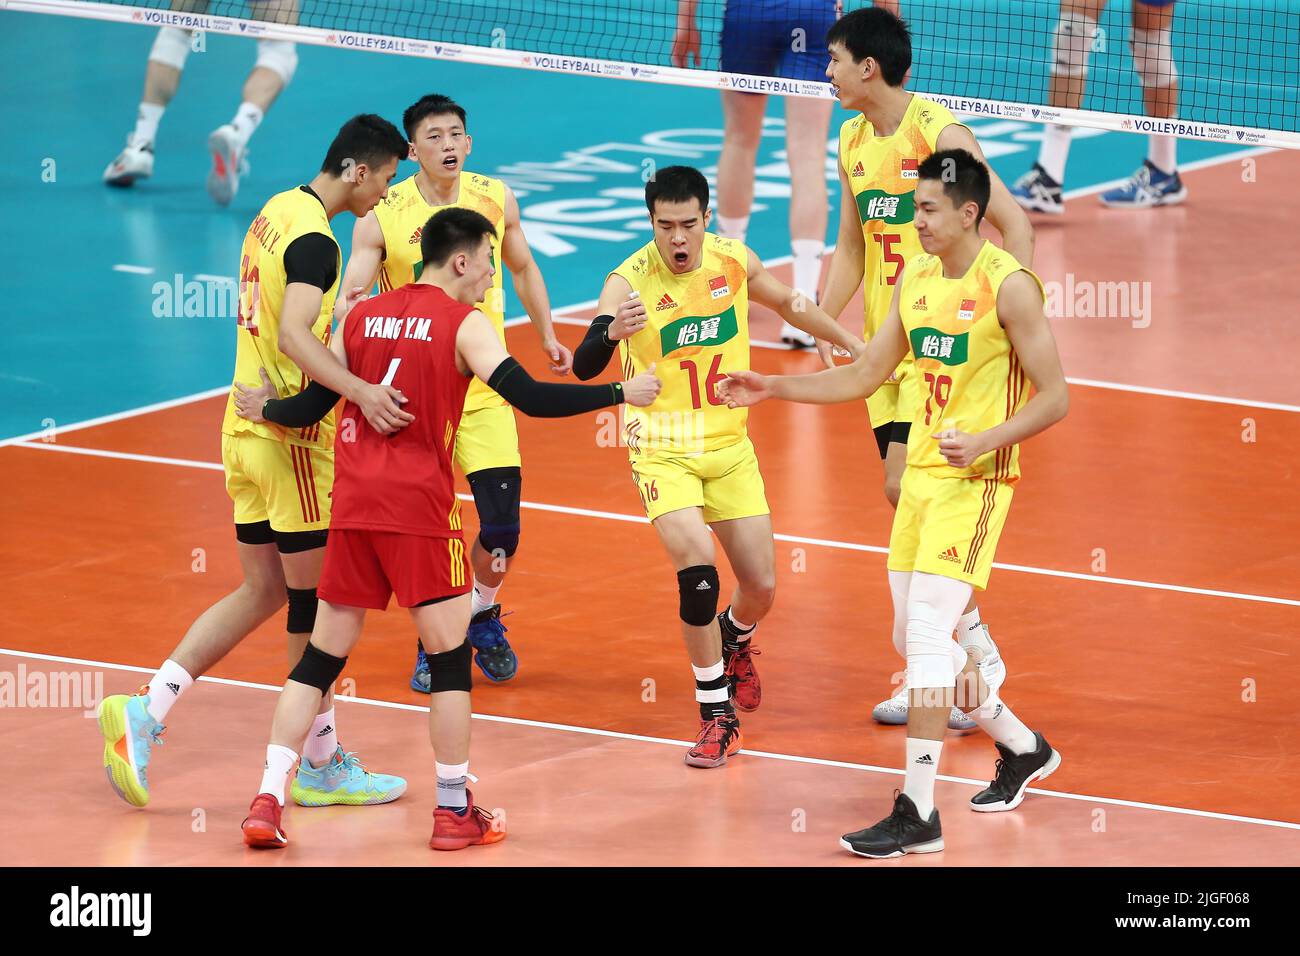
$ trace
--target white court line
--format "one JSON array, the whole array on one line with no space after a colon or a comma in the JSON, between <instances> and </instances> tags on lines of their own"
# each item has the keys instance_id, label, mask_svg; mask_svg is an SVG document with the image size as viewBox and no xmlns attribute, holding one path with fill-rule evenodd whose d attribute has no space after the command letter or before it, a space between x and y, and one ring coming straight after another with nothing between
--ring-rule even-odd
<instances>
[{"instance_id":1,"label":"white court line","mask_svg":"<svg viewBox=\"0 0 1300 956\"><path fill-rule=\"evenodd\" d=\"M225 394L230 390L229 384L176 398L130 409L62 426L57 426L47 431L37 431L0 440L0 447L27 442L32 439L40 439L143 415Z\"/></svg>"},{"instance_id":2,"label":"white court line","mask_svg":"<svg viewBox=\"0 0 1300 956\"><path fill-rule=\"evenodd\" d=\"M140 274L145 275L152 274L154 270L153 267L132 265L130 264L116 264L112 266L113 271L134 274Z\"/></svg>"},{"instance_id":3,"label":"white court line","mask_svg":"<svg viewBox=\"0 0 1300 956\"><path fill-rule=\"evenodd\" d=\"M1217 812L1028 787L1027 792L1043 796L1117 806L1300 831L1300 823L1296 823ZM694 742L512 717L474 713L474 719L526 727L679 747L690 747ZM748 756L865 772L898 775L905 774L900 769L813 757L743 749L740 753ZM137 666L0 648L0 655L130 672L153 674L155 669ZM397 710L428 713L429 707L377 699L336 695L335 700ZM198 681L278 693L282 687L233 679L201 676ZM939 774L937 780L981 788L988 786L987 781Z\"/></svg>"},{"instance_id":4,"label":"white court line","mask_svg":"<svg viewBox=\"0 0 1300 956\"><path fill-rule=\"evenodd\" d=\"M994 562L993 568L1022 573L1099 583L1280 605L1300 607L1300 600L1107 576ZM152 463L219 471L223 471L223 465L219 463L147 455L38 442L21 442L17 447L147 463ZM648 519L643 516L535 502L521 501L520 508L570 515L644 524L649 524ZM863 544L779 533L774 533L774 539L782 542L869 553L888 554L888 548ZM471 494L457 493L460 500L473 501Z\"/></svg>"}]
</instances>

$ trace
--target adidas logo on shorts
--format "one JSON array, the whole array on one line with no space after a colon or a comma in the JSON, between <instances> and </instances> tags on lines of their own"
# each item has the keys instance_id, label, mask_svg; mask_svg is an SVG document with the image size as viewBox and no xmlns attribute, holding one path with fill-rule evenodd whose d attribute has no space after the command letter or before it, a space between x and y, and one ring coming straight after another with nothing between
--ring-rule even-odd
<instances>
[{"instance_id":1,"label":"adidas logo on shorts","mask_svg":"<svg viewBox=\"0 0 1300 956\"><path fill-rule=\"evenodd\" d=\"M947 560L956 563L960 563L961 560L956 547L952 546L938 556L943 560Z\"/></svg>"}]
</instances>

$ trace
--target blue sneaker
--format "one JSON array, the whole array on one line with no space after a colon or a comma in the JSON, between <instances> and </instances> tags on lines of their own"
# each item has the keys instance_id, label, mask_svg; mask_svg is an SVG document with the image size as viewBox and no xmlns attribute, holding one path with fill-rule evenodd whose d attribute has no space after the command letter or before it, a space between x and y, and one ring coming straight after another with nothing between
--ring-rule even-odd
<instances>
[{"instance_id":1,"label":"blue sneaker","mask_svg":"<svg viewBox=\"0 0 1300 956\"><path fill-rule=\"evenodd\" d=\"M1188 192L1176 170L1171 174L1159 170L1148 160L1144 160L1143 164L1127 182L1120 186L1101 194L1099 198L1103 205L1113 208L1148 208L1182 203L1186 199Z\"/></svg>"},{"instance_id":2,"label":"blue sneaker","mask_svg":"<svg viewBox=\"0 0 1300 956\"><path fill-rule=\"evenodd\" d=\"M506 628L500 623L501 605L495 604L473 616L468 629L468 637L475 650L474 661L483 673L493 682L503 682L513 678L517 671L517 658L505 637Z\"/></svg>"},{"instance_id":3,"label":"blue sneaker","mask_svg":"<svg viewBox=\"0 0 1300 956\"><path fill-rule=\"evenodd\" d=\"M407 783L402 777L375 773L366 770L355 753L345 753L340 745L323 768L312 768L305 759L301 760L290 790L291 798L301 807L316 807L342 804L355 806L384 804L398 799L406 791Z\"/></svg>"},{"instance_id":4,"label":"blue sneaker","mask_svg":"<svg viewBox=\"0 0 1300 956\"><path fill-rule=\"evenodd\" d=\"M115 792L126 802L137 807L145 807L149 799L147 771L153 745L162 745L161 736L165 728L152 718L148 710L149 698L147 694L139 693L135 695L112 695L102 701L98 710L98 720L105 741L104 752L104 765L107 777Z\"/></svg>"},{"instance_id":5,"label":"blue sneaker","mask_svg":"<svg viewBox=\"0 0 1300 956\"><path fill-rule=\"evenodd\" d=\"M1063 215L1062 185L1051 178L1039 164L1035 163L1032 169L1019 178L1009 190L1010 194L1023 209L1056 215Z\"/></svg>"},{"instance_id":6,"label":"blue sneaker","mask_svg":"<svg viewBox=\"0 0 1300 956\"><path fill-rule=\"evenodd\" d=\"M414 672L410 682L411 688L419 693L430 694L431 680L427 656L421 644L417 640L417 659Z\"/></svg>"}]
</instances>

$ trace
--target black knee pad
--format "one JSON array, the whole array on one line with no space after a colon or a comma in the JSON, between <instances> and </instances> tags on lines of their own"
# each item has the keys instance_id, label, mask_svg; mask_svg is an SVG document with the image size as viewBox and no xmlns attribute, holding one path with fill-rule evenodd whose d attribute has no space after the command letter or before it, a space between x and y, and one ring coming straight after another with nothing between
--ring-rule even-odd
<instances>
[{"instance_id":1,"label":"black knee pad","mask_svg":"<svg viewBox=\"0 0 1300 956\"><path fill-rule=\"evenodd\" d=\"M327 528L311 531L289 532L274 531L274 535L278 550L282 554L295 554L326 547L328 532Z\"/></svg>"},{"instance_id":2,"label":"black knee pad","mask_svg":"<svg viewBox=\"0 0 1300 956\"><path fill-rule=\"evenodd\" d=\"M471 665L471 646L467 638L459 647L453 650L439 653L426 653L430 676L430 694L448 691L471 691L472 686Z\"/></svg>"},{"instance_id":3,"label":"black knee pad","mask_svg":"<svg viewBox=\"0 0 1300 956\"><path fill-rule=\"evenodd\" d=\"M302 589L286 588L288 597L287 631L292 634L309 634L313 631L318 606L317 589L313 588Z\"/></svg>"},{"instance_id":4,"label":"black knee pad","mask_svg":"<svg viewBox=\"0 0 1300 956\"><path fill-rule=\"evenodd\" d=\"M306 647L302 657L289 676L289 679L319 689L324 695L341 673L347 661L346 657L339 658L320 650L309 642Z\"/></svg>"},{"instance_id":5,"label":"black knee pad","mask_svg":"<svg viewBox=\"0 0 1300 956\"><path fill-rule=\"evenodd\" d=\"M516 467L483 469L467 476L474 498L480 526L479 540L485 549L494 555L513 556L518 546L520 531L521 470Z\"/></svg>"},{"instance_id":6,"label":"black knee pad","mask_svg":"<svg viewBox=\"0 0 1300 956\"><path fill-rule=\"evenodd\" d=\"M719 599L719 579L716 567L712 565L701 565L689 567L677 572L679 591L679 611L681 619L686 623L693 626L707 626L717 615Z\"/></svg>"}]
</instances>

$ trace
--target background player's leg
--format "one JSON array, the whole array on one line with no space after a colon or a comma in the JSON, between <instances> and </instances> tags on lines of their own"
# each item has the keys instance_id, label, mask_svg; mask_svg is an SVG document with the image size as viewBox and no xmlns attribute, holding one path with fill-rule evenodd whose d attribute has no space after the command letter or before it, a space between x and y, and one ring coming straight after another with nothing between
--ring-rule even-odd
<instances>
[{"instance_id":1,"label":"background player's leg","mask_svg":"<svg viewBox=\"0 0 1300 956\"><path fill-rule=\"evenodd\" d=\"M257 42L257 61L244 83L239 108L230 122L219 127L210 134L208 142L213 158L213 169L208 178L208 191L215 202L226 206L237 193L240 177L246 170L246 153L249 140L271 106L293 77L298 59L294 42L264 39ZM296 24L298 20L298 0L271 0L251 3L251 13L255 18L281 24Z\"/></svg>"},{"instance_id":2,"label":"background player's leg","mask_svg":"<svg viewBox=\"0 0 1300 956\"><path fill-rule=\"evenodd\" d=\"M1153 3L1134 0L1132 8L1132 33L1131 48L1135 69L1142 87L1146 112L1153 117L1171 118L1176 115L1178 94L1176 66L1173 59L1172 34L1174 3L1169 0ZM1175 137L1171 135L1151 135L1149 139L1148 157L1139 170L1126 184L1101 194L1099 199L1104 205L1125 208L1143 208L1181 203L1188 193L1177 172Z\"/></svg>"},{"instance_id":3,"label":"background player's leg","mask_svg":"<svg viewBox=\"0 0 1300 956\"><path fill-rule=\"evenodd\" d=\"M719 155L717 179L717 230L720 235L744 242L751 211L754 191L754 171L767 101L766 95L727 90L722 93L724 124L723 146Z\"/></svg>"},{"instance_id":4,"label":"background player's leg","mask_svg":"<svg viewBox=\"0 0 1300 956\"><path fill-rule=\"evenodd\" d=\"M831 123L831 102L824 100L805 99L800 96L789 96L785 101L785 155L790 166L790 249L793 253L794 287L815 300L822 281L822 255L826 248L826 224L828 212L826 184L826 145Z\"/></svg>"},{"instance_id":5,"label":"background player's leg","mask_svg":"<svg viewBox=\"0 0 1300 956\"><path fill-rule=\"evenodd\" d=\"M906 466L907 448L906 444L891 441L888 446L888 450L883 463L885 477L884 482L884 493L891 506L896 510L901 492L901 482Z\"/></svg>"},{"instance_id":6,"label":"background player's leg","mask_svg":"<svg viewBox=\"0 0 1300 956\"><path fill-rule=\"evenodd\" d=\"M790 228L792 254L793 286L814 300L818 298L828 216L828 198L826 182L827 145L832 103L818 99L787 97L785 101L786 145L791 185ZM809 336L785 322L782 333L783 340L793 340L802 345Z\"/></svg>"},{"instance_id":7,"label":"background player's leg","mask_svg":"<svg viewBox=\"0 0 1300 956\"><path fill-rule=\"evenodd\" d=\"M1085 95L1089 60L1097 34L1097 22L1108 0L1063 0L1060 6L1060 16L1053 33L1053 51L1049 77L1049 105L1060 108L1078 109ZM1032 169L1016 182L1011 192L1021 206L1030 210L1059 214L1063 212L1062 187L1071 139L1071 127L1063 124L1045 124L1038 160Z\"/></svg>"}]
</instances>

